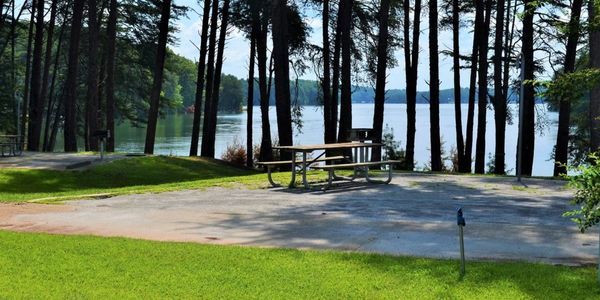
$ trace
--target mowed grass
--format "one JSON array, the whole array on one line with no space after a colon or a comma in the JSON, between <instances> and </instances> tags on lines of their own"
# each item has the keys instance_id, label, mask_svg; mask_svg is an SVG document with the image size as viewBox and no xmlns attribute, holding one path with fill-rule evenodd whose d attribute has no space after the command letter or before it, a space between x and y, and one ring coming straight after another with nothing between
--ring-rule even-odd
<instances>
[{"instance_id":1,"label":"mowed grass","mask_svg":"<svg viewBox=\"0 0 600 300\"><path fill-rule=\"evenodd\" d=\"M155 156L124 159L101 165L82 171L67 171L20 169L0 169L0 202L17 202L32 201L51 202L92 196L112 196L121 194L155 192L162 192L186 189L199 189L218 186L230 187L238 185L244 185L250 187L268 187L266 174L244 169L233 167L220 161L200 158ZM286 184L290 182L290 172L274 173L274 178L280 182ZM324 172L311 173L311 180L322 180L326 176Z\"/></svg>"},{"instance_id":2,"label":"mowed grass","mask_svg":"<svg viewBox=\"0 0 600 300\"><path fill-rule=\"evenodd\" d=\"M595 269L591 267L579 268L522 263L501 263L469 262L467 268L467 274L461 281L457 273L458 261L440 260L353 253L250 248L233 246L216 246L187 243L170 243L125 239L4 232L0 230L0 298L168 298L257 299L480 299L599 299L600 289L596 282Z\"/></svg>"}]
</instances>

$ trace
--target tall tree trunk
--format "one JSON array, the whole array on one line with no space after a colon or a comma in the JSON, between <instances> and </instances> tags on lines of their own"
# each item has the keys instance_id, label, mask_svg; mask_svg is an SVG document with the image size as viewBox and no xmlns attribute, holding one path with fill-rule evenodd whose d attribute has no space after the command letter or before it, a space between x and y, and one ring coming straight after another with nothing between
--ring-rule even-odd
<instances>
[{"instance_id":1,"label":"tall tree trunk","mask_svg":"<svg viewBox=\"0 0 600 300\"><path fill-rule=\"evenodd\" d=\"M33 46L34 28L35 22L36 0L32 0L31 9L31 13L28 32L28 39L26 55L25 78L24 82L23 103L21 110L21 127L20 131L24 137L27 135L27 129L29 110L28 108L29 104L30 94L31 66L31 59Z\"/></svg>"},{"instance_id":2,"label":"tall tree trunk","mask_svg":"<svg viewBox=\"0 0 600 300\"><path fill-rule=\"evenodd\" d=\"M390 0L380 0L379 17L379 31L377 49L377 63L374 108L373 128L375 133L374 143L382 143L382 138L384 115L385 93L386 81L387 79L386 74L387 68L389 28ZM381 161L381 147L372 150L372 161Z\"/></svg>"},{"instance_id":3,"label":"tall tree trunk","mask_svg":"<svg viewBox=\"0 0 600 300\"><path fill-rule=\"evenodd\" d=\"M273 0L272 5L273 51L275 78L275 89L276 103L277 119L279 142L281 146L288 146L293 145L293 138L291 108L290 85L289 75L288 22L288 13L287 0ZM282 152L280 157L284 160L288 160L292 159L290 152Z\"/></svg>"},{"instance_id":4,"label":"tall tree trunk","mask_svg":"<svg viewBox=\"0 0 600 300\"><path fill-rule=\"evenodd\" d=\"M217 49L217 56L215 64L212 92L211 93L211 110L208 116L204 116L210 118L208 134L203 136L202 143L205 151L202 151L202 156L214 158L215 156L215 146L217 122L218 106L219 102L221 78L222 67L223 63L224 49L227 31L229 12L229 0L225 0L222 8L222 12L219 37Z\"/></svg>"},{"instance_id":5,"label":"tall tree trunk","mask_svg":"<svg viewBox=\"0 0 600 300\"><path fill-rule=\"evenodd\" d=\"M560 99L559 110L559 121L558 126L557 141L555 149L555 157L554 176L559 176L567 173L568 153L570 130L570 120L571 106L570 99ZM572 5L568 31L564 67L564 75L574 71L577 57L577 47L580 35L579 31L580 25L580 17L583 4L583 0L574 0Z\"/></svg>"},{"instance_id":6,"label":"tall tree trunk","mask_svg":"<svg viewBox=\"0 0 600 300\"><path fill-rule=\"evenodd\" d=\"M55 26L57 4L58 0L53 0L51 4L50 19L48 25L47 35L46 40L46 47L43 72L41 84L42 85L41 89L40 100L45 103L48 98L49 79L50 73L50 68L52 64L52 58L53 38ZM53 105L52 103L48 101L48 105L44 129L44 135L43 142L41 150L47 151L46 147L47 143L47 138L49 130L50 121ZM62 37L62 30L60 36ZM60 40L58 44L61 44ZM60 50L57 48L57 52ZM41 113L43 114L43 110Z\"/></svg>"},{"instance_id":7,"label":"tall tree trunk","mask_svg":"<svg viewBox=\"0 0 600 300\"><path fill-rule=\"evenodd\" d=\"M157 124L160 105L160 95L162 88L164 69L169 30L169 24L171 5L171 0L163 0L161 7L161 16L159 26L159 33L156 53L156 57L153 82L150 99L150 108L148 116L148 125L147 129L144 154L153 154L154 150L155 136Z\"/></svg>"},{"instance_id":8,"label":"tall tree trunk","mask_svg":"<svg viewBox=\"0 0 600 300\"><path fill-rule=\"evenodd\" d=\"M54 89L57 78L61 52L64 36L65 30L63 25L59 34L56 53L54 57L53 69L52 74L52 78L49 83L48 80L44 80L44 88L48 88L48 92L43 90L43 95L48 98L48 108L46 114L43 149L43 151L50 152L53 150L49 148L50 144L50 134L52 123L52 118L54 114L54 108L56 104L54 100L56 98L54 94ZM48 66L51 64L47 62Z\"/></svg>"},{"instance_id":9,"label":"tall tree trunk","mask_svg":"<svg viewBox=\"0 0 600 300\"><path fill-rule=\"evenodd\" d=\"M70 40L67 69L67 76L65 82L65 92L63 96L63 100L65 107L64 136L64 152L77 152L77 100L77 87L78 77L79 55L79 46L83 12L85 0L74 0L73 14L71 24Z\"/></svg>"},{"instance_id":10,"label":"tall tree trunk","mask_svg":"<svg viewBox=\"0 0 600 300\"><path fill-rule=\"evenodd\" d=\"M437 0L429 0L429 44L430 66L430 81L429 79L430 91L429 99L430 105L430 124L431 170L437 172L442 171L441 146L439 112L439 78L438 25L438 13Z\"/></svg>"},{"instance_id":11,"label":"tall tree trunk","mask_svg":"<svg viewBox=\"0 0 600 300\"><path fill-rule=\"evenodd\" d=\"M109 8L109 12L107 28L107 46L106 69L106 80L105 84L106 92L106 127L109 132L109 136L107 140L107 152L115 152L115 74L116 46L116 27L118 15L118 5L117 0L110 0Z\"/></svg>"},{"instance_id":12,"label":"tall tree trunk","mask_svg":"<svg viewBox=\"0 0 600 300\"><path fill-rule=\"evenodd\" d=\"M331 72L330 68L331 66L329 28L329 0L324 0L322 10L322 28L323 50L323 77L321 83L321 87L323 95L324 132L324 143L335 143L335 135L332 135L333 132L332 127L336 125L332 123L331 81Z\"/></svg>"},{"instance_id":13,"label":"tall tree trunk","mask_svg":"<svg viewBox=\"0 0 600 300\"><path fill-rule=\"evenodd\" d=\"M594 152L600 150L600 87L595 87L590 94L590 117L591 149ZM600 68L600 30L596 28L590 32L590 67L595 68ZM594 1L589 1L589 11L590 19L597 19L598 8Z\"/></svg>"},{"instance_id":14,"label":"tall tree trunk","mask_svg":"<svg viewBox=\"0 0 600 300\"><path fill-rule=\"evenodd\" d=\"M90 151L98 151L98 139L92 136L98 129L98 63L99 30L98 25L97 9L98 9L96 0L88 0L88 27L89 31L88 36L88 54L87 99L86 113L88 128L86 128L86 133Z\"/></svg>"},{"instance_id":15,"label":"tall tree trunk","mask_svg":"<svg viewBox=\"0 0 600 300\"><path fill-rule=\"evenodd\" d=\"M256 14L255 19L260 29L257 35L257 41L256 45L257 49L257 63L258 67L260 99L261 121L261 135L262 133L259 159L261 161L272 161L273 159L272 141L271 136L269 114L269 100L270 80L268 80L267 69L267 47L268 25L268 21L267 14L263 11L261 15Z\"/></svg>"},{"instance_id":16,"label":"tall tree trunk","mask_svg":"<svg viewBox=\"0 0 600 300\"><path fill-rule=\"evenodd\" d=\"M253 125L254 85L255 58L256 56L256 26L253 26L251 31L250 38L250 49L248 81L247 102L247 117L246 140L247 144L246 151L246 166L249 168L253 168Z\"/></svg>"},{"instance_id":17,"label":"tall tree trunk","mask_svg":"<svg viewBox=\"0 0 600 300\"><path fill-rule=\"evenodd\" d=\"M351 63L352 31L352 24L353 20L352 15L354 0L346 0L347 3L343 6L344 10L339 13L343 21L343 26L341 29L341 83L340 106L339 128L338 137L338 142L345 142L349 141L349 131L352 127L352 104L351 69L352 61Z\"/></svg>"},{"instance_id":18,"label":"tall tree trunk","mask_svg":"<svg viewBox=\"0 0 600 300\"><path fill-rule=\"evenodd\" d=\"M474 123L475 100L477 80L478 62L479 41L481 33L481 26L483 26L484 20L483 8L478 9L476 9L474 27L473 43L470 64L471 62L470 75L470 80L468 100L468 108L467 117L466 134L465 153L465 157L463 169L467 170L471 173L472 165L473 137ZM475 0L475 5L476 7L480 6L479 2Z\"/></svg>"},{"instance_id":19,"label":"tall tree trunk","mask_svg":"<svg viewBox=\"0 0 600 300\"><path fill-rule=\"evenodd\" d=\"M417 90L418 68L419 46L421 7L421 0L416 0L414 7L414 16L412 36L412 46L410 42L410 0L404 0L403 4L404 12L404 23L403 27L404 39L404 50L405 62L406 84L407 110L407 123L406 162L405 169L412 171L415 165L414 157L416 126L416 102Z\"/></svg>"},{"instance_id":20,"label":"tall tree trunk","mask_svg":"<svg viewBox=\"0 0 600 300\"><path fill-rule=\"evenodd\" d=\"M485 3L479 2L481 9L485 9L485 16L479 43L479 65L478 100L478 121L476 147L476 152L475 173L484 174L485 172L485 143L487 119L488 77L488 43L490 27L492 0L487 0Z\"/></svg>"},{"instance_id":21,"label":"tall tree trunk","mask_svg":"<svg viewBox=\"0 0 600 300\"><path fill-rule=\"evenodd\" d=\"M494 45L494 95L493 102L495 118L495 138L494 173L500 175L505 174L505 144L507 103L503 85L503 70L502 70L504 59L503 52L505 17L505 0L498 0L496 4L496 27Z\"/></svg>"},{"instance_id":22,"label":"tall tree trunk","mask_svg":"<svg viewBox=\"0 0 600 300\"><path fill-rule=\"evenodd\" d=\"M456 147L458 163L458 171L462 173L470 172L464 168L464 162L465 158L464 153L464 142L462 120L462 103L460 75L460 9L461 11L459 0L452 0L452 22L453 44L453 58L454 92L455 121Z\"/></svg>"},{"instance_id":23,"label":"tall tree trunk","mask_svg":"<svg viewBox=\"0 0 600 300\"><path fill-rule=\"evenodd\" d=\"M523 116L521 128L522 132L518 139L522 142L522 157L521 170L516 171L519 174L529 176L532 174L534 154L535 130L535 91L533 85L526 83L523 87L523 107L519 108L523 110L522 116ZM536 6L535 0L523 0L525 7L525 11L523 15L522 36L522 49L524 80L529 81L534 81L534 33L533 22Z\"/></svg>"},{"instance_id":24,"label":"tall tree trunk","mask_svg":"<svg viewBox=\"0 0 600 300\"><path fill-rule=\"evenodd\" d=\"M31 73L31 93L29 110L28 141L28 149L31 151L40 151L40 138L43 120L44 101L41 97L42 73L43 72L42 67L44 40L44 0L38 0L36 4L36 21Z\"/></svg>"},{"instance_id":25,"label":"tall tree trunk","mask_svg":"<svg viewBox=\"0 0 600 300\"><path fill-rule=\"evenodd\" d=\"M210 146L207 140L209 135L212 108L213 100L212 102L213 94L213 86L215 71L215 55L217 40L219 1L215 0L212 5L210 25L210 30L208 46L208 54L206 78L206 91L205 95L206 99L204 107L204 115L202 133L201 156L206 157L214 157L210 153Z\"/></svg>"},{"instance_id":26,"label":"tall tree trunk","mask_svg":"<svg viewBox=\"0 0 600 300\"><path fill-rule=\"evenodd\" d=\"M344 6L348 3L345 1L339 1L334 40L333 59L331 66L332 70L331 91L331 98L330 113L331 121L330 123L332 127L330 128L331 132L329 133L334 143L337 141L339 95L340 85L341 52L341 31L343 27L343 19L340 14L344 9Z\"/></svg>"},{"instance_id":27,"label":"tall tree trunk","mask_svg":"<svg viewBox=\"0 0 600 300\"><path fill-rule=\"evenodd\" d=\"M202 104L205 80L206 58L208 38L208 34L210 17L211 0L204 0L203 17L200 41L200 51L198 65L198 69L196 89L194 112L192 135L191 139L190 156L198 156L198 150L200 127L202 108Z\"/></svg>"}]
</instances>

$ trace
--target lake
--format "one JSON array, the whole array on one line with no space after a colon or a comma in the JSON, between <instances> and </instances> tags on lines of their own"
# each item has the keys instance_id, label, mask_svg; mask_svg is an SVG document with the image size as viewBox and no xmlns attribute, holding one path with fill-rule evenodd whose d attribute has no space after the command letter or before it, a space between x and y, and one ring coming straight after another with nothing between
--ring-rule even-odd
<instances>
[{"instance_id":1,"label":"lake","mask_svg":"<svg viewBox=\"0 0 600 300\"><path fill-rule=\"evenodd\" d=\"M158 122L155 151L156 154L185 156L189 154L193 116L189 114L168 115ZM537 105L537 120L546 125L538 127L535 144L535 158L533 172L535 176L551 176L553 172L553 163L551 156L556 139L556 131L557 113L548 112L544 105ZM216 154L219 158L228 145L235 140L245 144L246 123L246 112L236 115L222 115L218 117L216 141ZM301 132L295 131L294 143L299 144L323 143L323 115L320 107L308 106L303 108L303 127ZM415 157L418 168L422 168L429 160L429 105L417 105L417 130L415 146ZM127 121L118 125L116 132L116 150L120 152L143 152L145 135L145 128L132 127ZM384 123L393 129L396 139L405 147L406 125L406 104L385 104ZM448 153L455 144L454 104L441 104L440 109L440 122L444 147ZM518 131L518 106L509 105L515 121L507 126L506 145L507 169L514 174ZM373 104L353 104L353 127L372 127ZM493 118L493 111L489 110L487 115L486 150L486 161L493 152L495 129ZM261 128L259 107L255 107L253 119L254 134L253 139L256 144L260 143ZM277 136L275 107L270 107L270 116L273 138ZM463 124L466 123L467 105L463 105Z\"/></svg>"}]
</instances>

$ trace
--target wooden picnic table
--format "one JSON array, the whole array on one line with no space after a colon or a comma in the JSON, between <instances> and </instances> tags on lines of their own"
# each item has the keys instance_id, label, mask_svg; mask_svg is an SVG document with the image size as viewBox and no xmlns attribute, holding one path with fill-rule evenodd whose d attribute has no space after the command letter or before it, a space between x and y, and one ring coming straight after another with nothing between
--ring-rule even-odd
<instances>
[{"instance_id":1,"label":"wooden picnic table","mask_svg":"<svg viewBox=\"0 0 600 300\"><path fill-rule=\"evenodd\" d=\"M296 153L302 153L302 160L301 167L303 186L308 189L309 185L306 176L308 165L307 155L310 153L321 150L345 150L349 149L354 151L354 155L353 160L356 162L366 162L368 159L368 148L381 147L381 143L350 142L349 142L342 143L318 144L309 145L277 146L272 148L284 151L290 151L292 154L292 158L291 162L292 166L292 176L290 184L290 188L295 186L295 179L297 171L296 168ZM327 152L323 152L316 158L310 160L314 162L317 160Z\"/></svg>"}]
</instances>

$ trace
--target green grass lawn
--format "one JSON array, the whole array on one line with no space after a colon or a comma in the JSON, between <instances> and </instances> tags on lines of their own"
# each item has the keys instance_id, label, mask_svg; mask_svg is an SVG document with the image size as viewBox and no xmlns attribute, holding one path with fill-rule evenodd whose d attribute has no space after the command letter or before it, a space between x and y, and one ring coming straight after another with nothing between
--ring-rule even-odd
<instances>
[{"instance_id":1,"label":"green grass lawn","mask_svg":"<svg viewBox=\"0 0 600 300\"><path fill-rule=\"evenodd\" d=\"M266 174L248 170L232 167L219 161L199 158L173 157L157 156L125 159L103 164L84 171L64 171L21 169L0 169L0 202L11 202L36 201L49 202L72 199L88 195L114 195L131 193L158 192L187 189L197 189L218 186L234 186L239 184L254 187L264 187L268 186ZM290 177L289 172L274 174L274 178L283 183L289 183ZM311 180L324 179L326 175L323 171L311 174Z\"/></svg>"},{"instance_id":2,"label":"green grass lawn","mask_svg":"<svg viewBox=\"0 0 600 300\"><path fill-rule=\"evenodd\" d=\"M214 246L189 243L170 243L114 238L0 232L0 298L140 298L210 298L237 299L241 298L272 299L302 298L307 299L373 299L377 298L398 299L598 299L600 295L594 268L577 268L536 264L472 262L468 264L466 277L461 281L457 273L458 261L386 256L370 254L250 248L233 246Z\"/></svg>"}]
</instances>

